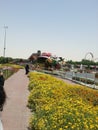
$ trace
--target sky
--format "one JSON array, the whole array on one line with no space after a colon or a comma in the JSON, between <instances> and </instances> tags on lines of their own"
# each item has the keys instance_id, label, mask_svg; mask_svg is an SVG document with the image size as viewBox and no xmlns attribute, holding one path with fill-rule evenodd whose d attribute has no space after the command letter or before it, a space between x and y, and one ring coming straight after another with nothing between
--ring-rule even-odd
<instances>
[{"instance_id":1,"label":"sky","mask_svg":"<svg viewBox=\"0 0 98 130\"><path fill-rule=\"evenodd\" d=\"M5 31L6 29L6 42L5 57L19 58L23 58L27 59L32 53L36 53L39 49L42 52L48 52L59 57L63 57L66 60L81 61L85 56L88 52L87 59L91 58L90 52L94 55L94 59L98 59L98 0L0 0L0 56L3 56L4 50L4 45ZM4 26L8 26L8 28L4 29Z\"/></svg>"}]
</instances>

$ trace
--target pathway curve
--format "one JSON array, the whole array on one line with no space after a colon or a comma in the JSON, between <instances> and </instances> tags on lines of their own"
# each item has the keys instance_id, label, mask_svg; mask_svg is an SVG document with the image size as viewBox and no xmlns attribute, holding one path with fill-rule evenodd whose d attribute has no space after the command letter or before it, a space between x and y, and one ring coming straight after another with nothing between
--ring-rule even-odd
<instances>
[{"instance_id":1,"label":"pathway curve","mask_svg":"<svg viewBox=\"0 0 98 130\"><path fill-rule=\"evenodd\" d=\"M26 74L25 76L25 71L26 70L22 69L20 70L5 81L5 85L4 85L7 96L7 100L2 113L2 121L4 129L5 130L28 130L27 128L29 123L27 122L29 122L30 112L28 108L25 106L27 106L27 102L29 93L28 88L29 80L27 76Z\"/></svg>"}]
</instances>

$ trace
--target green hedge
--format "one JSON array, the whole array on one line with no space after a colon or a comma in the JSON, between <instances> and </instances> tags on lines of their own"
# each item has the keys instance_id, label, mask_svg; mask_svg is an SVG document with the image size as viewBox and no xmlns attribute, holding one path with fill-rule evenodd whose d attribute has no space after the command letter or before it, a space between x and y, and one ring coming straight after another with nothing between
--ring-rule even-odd
<instances>
[{"instance_id":1,"label":"green hedge","mask_svg":"<svg viewBox=\"0 0 98 130\"><path fill-rule=\"evenodd\" d=\"M98 85L98 83L93 80L84 78L79 77L75 77L75 76L71 78L74 80L75 80L88 84L93 84Z\"/></svg>"}]
</instances>

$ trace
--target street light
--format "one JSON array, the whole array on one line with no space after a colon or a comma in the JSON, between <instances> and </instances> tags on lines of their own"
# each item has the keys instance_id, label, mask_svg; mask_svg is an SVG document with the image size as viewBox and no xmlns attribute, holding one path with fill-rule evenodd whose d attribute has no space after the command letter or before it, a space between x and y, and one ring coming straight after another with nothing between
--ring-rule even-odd
<instances>
[{"instance_id":1,"label":"street light","mask_svg":"<svg viewBox=\"0 0 98 130\"><path fill-rule=\"evenodd\" d=\"M8 26L4 26L4 32L5 30L4 35L4 49L3 56L5 57L6 44L6 29L8 29Z\"/></svg>"}]
</instances>

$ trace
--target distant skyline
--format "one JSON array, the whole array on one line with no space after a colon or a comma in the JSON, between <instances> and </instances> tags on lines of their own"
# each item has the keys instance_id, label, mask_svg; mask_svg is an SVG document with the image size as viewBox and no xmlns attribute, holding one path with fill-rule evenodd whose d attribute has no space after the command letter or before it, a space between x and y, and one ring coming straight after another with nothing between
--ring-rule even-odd
<instances>
[{"instance_id":1,"label":"distant skyline","mask_svg":"<svg viewBox=\"0 0 98 130\"><path fill-rule=\"evenodd\" d=\"M53 54L54 55L63 57L66 60L80 61L84 58L87 52L92 52L94 56L94 58L98 58L98 0L27 0L2 0L4 1L0 1L0 56L3 56L4 48L4 26L8 26L8 29L6 29L6 44L5 55L6 57L19 58L28 58L32 53L36 53L39 49L42 52L49 52ZM90 56L87 57L90 58Z\"/></svg>"}]
</instances>

